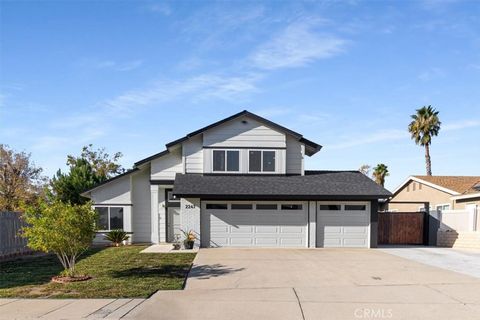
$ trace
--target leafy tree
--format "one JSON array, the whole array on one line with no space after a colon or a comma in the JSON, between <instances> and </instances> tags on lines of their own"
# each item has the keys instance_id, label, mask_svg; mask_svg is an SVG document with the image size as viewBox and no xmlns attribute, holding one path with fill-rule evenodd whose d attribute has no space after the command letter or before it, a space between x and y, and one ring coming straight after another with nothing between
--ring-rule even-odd
<instances>
[{"instance_id":1,"label":"leafy tree","mask_svg":"<svg viewBox=\"0 0 480 320\"><path fill-rule=\"evenodd\" d=\"M95 234L95 224L97 216L96 212L91 208L91 204L87 203L83 205L73 205L56 200L50 204L45 201L39 201L36 205L27 207L24 217L27 224L22 230L22 235L28 239L28 246L34 250L56 254L61 263L64 268L64 275L72 277L76 274L75 268L76 262L79 257L91 244Z\"/></svg>"},{"instance_id":2,"label":"leafy tree","mask_svg":"<svg viewBox=\"0 0 480 320\"><path fill-rule=\"evenodd\" d=\"M367 164L364 164L360 166L359 171L363 174L367 176L369 176L370 171L371 167L371 166Z\"/></svg>"},{"instance_id":3,"label":"leafy tree","mask_svg":"<svg viewBox=\"0 0 480 320\"><path fill-rule=\"evenodd\" d=\"M0 211L15 211L21 209L22 204L32 204L38 196L42 196L46 178L41 175L43 169L35 166L30 159L31 155L24 152L16 152L5 145L0 144Z\"/></svg>"},{"instance_id":4,"label":"leafy tree","mask_svg":"<svg viewBox=\"0 0 480 320\"><path fill-rule=\"evenodd\" d=\"M95 172L91 165L84 159L77 159L75 163L70 163L69 173L64 173L60 170L57 171L56 175L52 178L51 183L52 192L51 197L53 199L57 199L65 203L77 204L81 205L87 203L88 199L79 195L84 191L95 186L104 180L95 174Z\"/></svg>"},{"instance_id":5,"label":"leafy tree","mask_svg":"<svg viewBox=\"0 0 480 320\"><path fill-rule=\"evenodd\" d=\"M377 166L373 168L373 172L372 176L376 183L382 186L384 186L385 180L386 177L390 175L389 174L388 167L384 164L378 164Z\"/></svg>"},{"instance_id":6,"label":"leafy tree","mask_svg":"<svg viewBox=\"0 0 480 320\"><path fill-rule=\"evenodd\" d=\"M111 156L107 153L105 148L100 148L96 150L92 150L93 146L94 145L90 144L88 146L84 146L82 149L81 156L77 157L70 155L67 156L67 165L72 166L76 165L80 159L86 160L91 166L96 176L100 178L100 180L105 180L114 176L120 174L124 172L124 170L118 162L122 156L123 156L121 152L117 152Z\"/></svg>"},{"instance_id":7,"label":"leafy tree","mask_svg":"<svg viewBox=\"0 0 480 320\"><path fill-rule=\"evenodd\" d=\"M437 136L440 130L441 123L438 116L439 112L437 111L429 105L416 110L416 114L411 115L412 120L408 127L408 130L411 134L411 138L416 141L414 142L418 145L424 146L425 148L426 174L430 176L432 175L431 165L430 148L432 137Z\"/></svg>"},{"instance_id":8,"label":"leafy tree","mask_svg":"<svg viewBox=\"0 0 480 320\"><path fill-rule=\"evenodd\" d=\"M118 152L111 156L102 148L96 151L92 150L92 144L83 147L80 157L69 155L67 158L67 164L69 167L69 173L64 173L59 169L51 181L52 196L66 203L69 202L73 204L84 204L89 200L80 195L80 193L124 171L118 161L122 154Z\"/></svg>"}]
</instances>

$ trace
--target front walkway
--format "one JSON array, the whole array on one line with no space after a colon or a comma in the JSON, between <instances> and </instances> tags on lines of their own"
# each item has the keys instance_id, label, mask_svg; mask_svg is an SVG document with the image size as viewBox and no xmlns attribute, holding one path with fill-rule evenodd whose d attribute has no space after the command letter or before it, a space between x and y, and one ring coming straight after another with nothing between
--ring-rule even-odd
<instances>
[{"instance_id":1,"label":"front walkway","mask_svg":"<svg viewBox=\"0 0 480 320\"><path fill-rule=\"evenodd\" d=\"M141 304L146 299L0 299L0 319L4 320L21 319L84 319L97 319L101 318L110 319L119 319L129 314L133 309Z\"/></svg>"}]
</instances>

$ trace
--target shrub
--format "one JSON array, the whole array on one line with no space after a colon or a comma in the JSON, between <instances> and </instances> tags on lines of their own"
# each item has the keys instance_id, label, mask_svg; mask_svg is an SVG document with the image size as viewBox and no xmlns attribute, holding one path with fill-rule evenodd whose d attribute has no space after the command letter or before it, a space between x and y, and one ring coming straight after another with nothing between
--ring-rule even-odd
<instances>
[{"instance_id":1,"label":"shrub","mask_svg":"<svg viewBox=\"0 0 480 320\"><path fill-rule=\"evenodd\" d=\"M92 242L95 234L95 223L97 215L89 203L82 205L73 205L56 200L51 203L40 201L37 205L33 206L27 207L24 216L27 226L22 229L22 235L28 239L28 246L35 250L56 254L64 269L63 275L74 277L76 261L83 252L88 249Z\"/></svg>"},{"instance_id":2,"label":"shrub","mask_svg":"<svg viewBox=\"0 0 480 320\"><path fill-rule=\"evenodd\" d=\"M116 229L118 230L112 230L108 232L104 238L104 240L107 240L112 242L115 246L119 246L121 242L128 240L130 237L126 234L128 233L120 229Z\"/></svg>"}]
</instances>

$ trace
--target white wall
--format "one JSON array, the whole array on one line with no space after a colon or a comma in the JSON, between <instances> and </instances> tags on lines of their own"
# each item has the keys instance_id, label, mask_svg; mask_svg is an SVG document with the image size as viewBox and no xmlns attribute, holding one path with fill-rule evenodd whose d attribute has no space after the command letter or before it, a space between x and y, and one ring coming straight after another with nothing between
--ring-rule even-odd
<instances>
[{"instance_id":1,"label":"white wall","mask_svg":"<svg viewBox=\"0 0 480 320\"><path fill-rule=\"evenodd\" d=\"M130 183L130 175L126 175L111 182L101 186L91 192L91 197L92 201L96 204L131 204Z\"/></svg>"},{"instance_id":2,"label":"white wall","mask_svg":"<svg viewBox=\"0 0 480 320\"><path fill-rule=\"evenodd\" d=\"M271 147L286 148L286 141L285 134L281 132L272 129L255 120L245 117L241 117L209 130L203 133L203 145L213 147ZM247 121L246 123L242 123L243 120Z\"/></svg>"},{"instance_id":3,"label":"white wall","mask_svg":"<svg viewBox=\"0 0 480 320\"><path fill-rule=\"evenodd\" d=\"M150 171L148 167L138 172L134 173L132 176L132 198L133 202L132 211L132 228L134 233L132 237L134 242L151 242L151 221L150 198Z\"/></svg>"},{"instance_id":4,"label":"white wall","mask_svg":"<svg viewBox=\"0 0 480 320\"><path fill-rule=\"evenodd\" d=\"M182 152L180 147L167 154L151 161L151 179L174 179L176 173L183 173Z\"/></svg>"},{"instance_id":5,"label":"white wall","mask_svg":"<svg viewBox=\"0 0 480 320\"><path fill-rule=\"evenodd\" d=\"M200 199L196 198L181 198L181 206L180 204L181 212L181 229L188 232L188 231L192 230L195 234L197 236L197 240L195 242L195 246L198 247L200 246L200 238L201 234L200 225L200 218L201 208Z\"/></svg>"},{"instance_id":6,"label":"white wall","mask_svg":"<svg viewBox=\"0 0 480 320\"><path fill-rule=\"evenodd\" d=\"M203 143L202 139L203 135L200 135L193 137L182 144L183 155L185 163L185 173L203 173L203 154L202 143Z\"/></svg>"}]
</instances>

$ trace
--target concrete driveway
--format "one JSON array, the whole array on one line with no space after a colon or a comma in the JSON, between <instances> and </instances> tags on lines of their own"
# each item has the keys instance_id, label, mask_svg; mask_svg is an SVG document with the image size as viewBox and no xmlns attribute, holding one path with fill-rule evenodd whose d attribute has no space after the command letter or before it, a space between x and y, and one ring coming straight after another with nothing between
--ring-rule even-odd
<instances>
[{"instance_id":1,"label":"concrete driveway","mask_svg":"<svg viewBox=\"0 0 480 320\"><path fill-rule=\"evenodd\" d=\"M435 319L477 319L480 312L480 280L466 275L430 266L372 249L201 249L196 258L184 291L161 291L128 314L128 318L147 319Z\"/></svg>"},{"instance_id":2,"label":"concrete driveway","mask_svg":"<svg viewBox=\"0 0 480 320\"><path fill-rule=\"evenodd\" d=\"M435 247L409 246L400 246L398 247L387 247L380 249L384 252L388 253L429 265L453 271L480 278L480 249L474 249L445 248Z\"/></svg>"}]
</instances>

